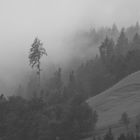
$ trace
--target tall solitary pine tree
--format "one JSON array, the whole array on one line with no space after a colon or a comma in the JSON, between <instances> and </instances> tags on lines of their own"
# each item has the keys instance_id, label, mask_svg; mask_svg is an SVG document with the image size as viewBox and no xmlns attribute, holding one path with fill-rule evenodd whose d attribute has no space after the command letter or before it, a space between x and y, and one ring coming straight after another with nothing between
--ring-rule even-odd
<instances>
[{"instance_id":1,"label":"tall solitary pine tree","mask_svg":"<svg viewBox=\"0 0 140 140\"><path fill-rule=\"evenodd\" d=\"M29 59L30 65L32 68L36 68L38 77L39 77L39 92L40 90L40 79L41 65L40 67L41 63L40 60L43 55L44 55L48 56L47 55L45 48L43 48L43 43L36 37L32 45L31 46L29 54Z\"/></svg>"}]
</instances>

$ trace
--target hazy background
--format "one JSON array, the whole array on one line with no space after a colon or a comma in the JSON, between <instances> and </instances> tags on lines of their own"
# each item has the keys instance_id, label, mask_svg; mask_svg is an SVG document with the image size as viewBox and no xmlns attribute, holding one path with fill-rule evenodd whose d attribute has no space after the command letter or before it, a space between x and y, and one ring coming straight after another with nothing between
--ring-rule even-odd
<instances>
[{"instance_id":1,"label":"hazy background","mask_svg":"<svg viewBox=\"0 0 140 140\"><path fill-rule=\"evenodd\" d=\"M48 57L45 58L44 63L46 67L50 64L54 64L63 65L67 62L71 61L78 51L75 53L75 49L71 49L71 45L70 41L73 35L80 30L88 30L93 27L98 28L102 26L110 26L115 22L120 29L123 26L128 26L137 22L140 18L140 0L11 0L0 0L0 87L13 86L18 85L23 73L27 73L31 71L31 69L29 66L28 55L29 49L35 37L38 36L42 41L48 53Z\"/></svg>"}]
</instances>

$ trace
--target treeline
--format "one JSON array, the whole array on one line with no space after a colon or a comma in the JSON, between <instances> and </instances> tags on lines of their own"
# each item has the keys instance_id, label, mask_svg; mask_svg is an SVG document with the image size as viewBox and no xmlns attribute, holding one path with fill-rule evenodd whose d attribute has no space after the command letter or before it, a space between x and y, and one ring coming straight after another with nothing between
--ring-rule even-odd
<instances>
[{"instance_id":1,"label":"treeline","mask_svg":"<svg viewBox=\"0 0 140 140\"><path fill-rule=\"evenodd\" d=\"M70 139L76 140L84 138L90 136L94 129L97 121L97 113L92 111L90 107L84 102L80 101L79 97L74 97L70 99L65 100L65 98L66 97L55 94L56 95L51 95L51 97L46 101L45 101L41 98L33 98L29 100L26 100L18 96L12 96L8 98L5 98L2 94L0 97L0 139L5 140L47 140L45 139L54 140L72 140Z\"/></svg>"},{"instance_id":2,"label":"treeline","mask_svg":"<svg viewBox=\"0 0 140 140\"><path fill-rule=\"evenodd\" d=\"M98 45L100 54L87 61L79 66L77 64L77 70L73 71L69 70L68 78L64 75L63 69L59 68L54 73L51 77L51 78L43 81L42 86L42 94L44 94L44 98L48 98L47 96L51 94L51 92L60 92L66 96L72 96L72 94L82 94L82 96L85 96L85 99L98 94L102 92L116 83L128 75L139 70L140 70L140 65L139 61L140 57L140 27L138 23L137 22L136 26L133 26L126 29L122 29L117 36L119 37L114 42L113 36L111 39L111 35L104 37L105 38L99 46ZM36 82L35 78L32 78L28 84L27 89L26 95L30 98L37 90ZM18 89L18 93L22 93L23 89L21 87ZM115 30L116 26L114 25L113 29L111 30ZM132 32L133 36L130 34L130 30ZM64 81L64 79L68 79L67 81L68 82Z\"/></svg>"},{"instance_id":3,"label":"treeline","mask_svg":"<svg viewBox=\"0 0 140 140\"><path fill-rule=\"evenodd\" d=\"M129 31L127 31L123 28L120 33L116 42L111 38L107 36L106 37L99 47L99 49L100 55L98 55L92 60L90 60L80 66L77 71L76 74L77 81L81 84L84 90L88 97L90 97L98 94L110 87L128 75L139 70L140 70L140 62L139 64L140 56L140 36L137 31L130 42L125 33Z\"/></svg>"},{"instance_id":4,"label":"treeline","mask_svg":"<svg viewBox=\"0 0 140 140\"><path fill-rule=\"evenodd\" d=\"M64 82L62 69L60 68L53 74L49 80L46 80L40 83L40 88L38 91L38 87L36 84L36 79L31 79L27 86L26 93L28 100L22 98L18 96L6 98L1 95L0 104L0 131L0 138L7 140L11 139L18 140L26 139L27 140L44 140L48 139L53 140L59 139L57 140L71 139L75 140L87 137L93 132L97 121L98 116L96 112L91 109L86 102L86 99L92 96L94 96L100 93L114 84L126 76L140 69L140 48L139 50L140 43L139 26L140 25L136 24L137 29L135 34L131 40L125 35L129 30L122 29L118 36L117 41L115 41L109 36L107 36L99 47L100 55L98 55L94 58L80 65L76 71L70 71L69 73L67 82ZM23 88L20 86L17 94L22 96ZM40 67L39 68L39 72L41 72Z\"/></svg>"},{"instance_id":5,"label":"treeline","mask_svg":"<svg viewBox=\"0 0 140 140\"><path fill-rule=\"evenodd\" d=\"M75 66L74 71L69 69L65 72L62 68L58 68L51 77L51 78L43 80L41 78L41 93L43 98L47 98L54 92L58 92L66 96L71 96L76 94L80 94L82 96L86 99L90 97L94 96L102 92L116 83L123 78L132 73L136 71L140 70L140 62L139 64L140 54L140 27L137 22L135 26L131 26L125 29L123 28L120 32L115 24L110 28L102 28L97 31L93 29L83 35L83 40L86 38L91 38L93 42L93 48L94 46L96 36L99 40L98 45L99 54L97 54L95 58L93 55L92 59L88 60L83 63L81 61ZM23 88L22 85L18 87L17 94L20 95L26 95L27 98L31 98L35 95L38 90L37 81L34 76L29 80L31 81L26 81L26 88ZM65 73L68 73L67 77ZM43 78L46 76L43 74ZM88 50L88 45L87 48ZM63 79L68 79L66 80Z\"/></svg>"},{"instance_id":6,"label":"treeline","mask_svg":"<svg viewBox=\"0 0 140 140\"><path fill-rule=\"evenodd\" d=\"M140 140L140 114L137 114L135 118L134 117L132 122L132 118L130 118L127 112L126 112L122 113L122 114L120 118L120 120L118 120L118 125L111 127L111 125L107 131L106 129L106 133L103 135L102 133L104 132L101 133L97 131L101 131L99 130L95 131L94 135L93 136L93 140ZM124 127L122 130L122 126ZM114 128L114 133L113 131Z\"/></svg>"},{"instance_id":7,"label":"treeline","mask_svg":"<svg viewBox=\"0 0 140 140\"><path fill-rule=\"evenodd\" d=\"M87 31L81 31L76 34L75 35L72 41L74 46L77 50L78 47L80 52L80 49L85 48L85 50L88 49L86 50L98 47L100 44L105 38L107 35L110 39L111 37L116 44L118 38L120 34L120 30L115 23L114 25L113 23L112 27L101 27L98 29L94 29L96 28L92 27ZM125 28L125 32L126 36L130 42L133 38L136 33L140 34L140 27L138 21L136 24Z\"/></svg>"},{"instance_id":8,"label":"treeline","mask_svg":"<svg viewBox=\"0 0 140 140\"><path fill-rule=\"evenodd\" d=\"M93 137L93 140L140 140L140 137L138 133L131 132L125 133L121 133L116 137L113 133L111 128L109 128L109 129L103 137L97 136L98 137Z\"/></svg>"}]
</instances>

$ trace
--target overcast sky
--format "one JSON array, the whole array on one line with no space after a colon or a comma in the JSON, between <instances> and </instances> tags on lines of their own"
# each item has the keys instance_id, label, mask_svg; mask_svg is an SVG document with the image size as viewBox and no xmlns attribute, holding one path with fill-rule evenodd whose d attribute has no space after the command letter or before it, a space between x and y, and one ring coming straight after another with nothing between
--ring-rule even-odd
<instances>
[{"instance_id":1,"label":"overcast sky","mask_svg":"<svg viewBox=\"0 0 140 140\"><path fill-rule=\"evenodd\" d=\"M28 66L28 51L35 37L38 36L42 41L48 53L48 59L51 59L52 62L58 60L63 60L68 55L67 48L62 43L64 39L68 35L76 30L84 28L88 28L92 25L94 27L106 26L110 26L114 23L121 27L137 23L135 22L140 20L140 0L0 0L0 62L1 68L0 73L0 77L6 73L5 79L11 80L16 74L20 74L20 70L25 70Z\"/></svg>"}]
</instances>

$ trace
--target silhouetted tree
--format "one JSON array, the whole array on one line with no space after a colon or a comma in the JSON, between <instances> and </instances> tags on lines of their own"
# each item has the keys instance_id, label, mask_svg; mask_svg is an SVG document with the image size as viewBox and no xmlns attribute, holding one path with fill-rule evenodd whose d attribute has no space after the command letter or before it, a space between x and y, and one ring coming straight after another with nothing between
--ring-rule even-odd
<instances>
[{"instance_id":1,"label":"silhouetted tree","mask_svg":"<svg viewBox=\"0 0 140 140\"><path fill-rule=\"evenodd\" d=\"M124 112L121 117L120 122L126 127L127 131L128 131L130 120L127 113L125 112Z\"/></svg>"},{"instance_id":2,"label":"silhouetted tree","mask_svg":"<svg viewBox=\"0 0 140 140\"><path fill-rule=\"evenodd\" d=\"M119 137L118 136L118 140L127 140L125 135L123 134L125 133L121 133Z\"/></svg>"},{"instance_id":3,"label":"silhouetted tree","mask_svg":"<svg viewBox=\"0 0 140 140\"><path fill-rule=\"evenodd\" d=\"M134 34L139 34L140 32L140 27L138 21L136 24L131 26L126 29L126 35L129 41L131 42L132 41L134 36L136 35Z\"/></svg>"},{"instance_id":4,"label":"silhouetted tree","mask_svg":"<svg viewBox=\"0 0 140 140\"><path fill-rule=\"evenodd\" d=\"M113 40L108 38L107 36L104 41L100 47L99 48L101 57L103 61L103 62L107 63L111 58L114 54L114 41Z\"/></svg>"},{"instance_id":5,"label":"silhouetted tree","mask_svg":"<svg viewBox=\"0 0 140 140\"><path fill-rule=\"evenodd\" d=\"M133 38L131 45L131 50L140 50L140 35L137 33L136 33Z\"/></svg>"},{"instance_id":6,"label":"silhouetted tree","mask_svg":"<svg viewBox=\"0 0 140 140\"><path fill-rule=\"evenodd\" d=\"M66 90L65 96L68 98L74 97L76 93L77 94L78 94L77 87L77 83L74 71L72 71L69 73L69 77L67 85Z\"/></svg>"},{"instance_id":7,"label":"silhouetted tree","mask_svg":"<svg viewBox=\"0 0 140 140\"><path fill-rule=\"evenodd\" d=\"M62 74L62 70L63 69L59 68L58 69L54 74L50 80L49 85L49 89L52 90L59 90L57 91L61 92L63 85Z\"/></svg>"},{"instance_id":8,"label":"silhouetted tree","mask_svg":"<svg viewBox=\"0 0 140 140\"><path fill-rule=\"evenodd\" d=\"M132 50L130 51L129 51L126 57L126 68L127 66L126 72L129 74L137 71L140 70L140 62L139 64L140 56L140 50Z\"/></svg>"},{"instance_id":9,"label":"silhouetted tree","mask_svg":"<svg viewBox=\"0 0 140 140\"><path fill-rule=\"evenodd\" d=\"M113 140L114 138L112 133L112 129L110 127L109 130L104 137L104 140Z\"/></svg>"},{"instance_id":10,"label":"silhouetted tree","mask_svg":"<svg viewBox=\"0 0 140 140\"><path fill-rule=\"evenodd\" d=\"M116 42L119 35L119 31L116 25L117 24L113 24L111 31L111 37L112 37L114 42Z\"/></svg>"},{"instance_id":11,"label":"silhouetted tree","mask_svg":"<svg viewBox=\"0 0 140 140\"><path fill-rule=\"evenodd\" d=\"M36 37L32 45L31 46L30 52L29 55L29 59L31 67L34 68L34 66L37 70L37 74L39 77L39 91L40 89L40 75L41 69L40 64L41 64L40 60L43 55L47 55L45 48L42 47L43 45L39 39L37 38Z\"/></svg>"},{"instance_id":12,"label":"silhouetted tree","mask_svg":"<svg viewBox=\"0 0 140 140\"><path fill-rule=\"evenodd\" d=\"M77 104L73 104L73 101L70 107L71 108L69 113L70 113L67 119L69 119L63 124L65 124L64 127L64 132L66 136L66 138L69 137L71 139L78 139L85 138L91 136L92 136L94 130L98 119L97 114L97 113L92 111L92 110L88 105L87 103L80 103L79 105Z\"/></svg>"},{"instance_id":13,"label":"silhouetted tree","mask_svg":"<svg viewBox=\"0 0 140 140\"><path fill-rule=\"evenodd\" d=\"M122 56L126 55L129 49L129 45L128 40L125 34L124 29L124 27L121 31L120 35L117 41L116 48L115 46L116 51L116 55L122 55Z\"/></svg>"}]
</instances>

